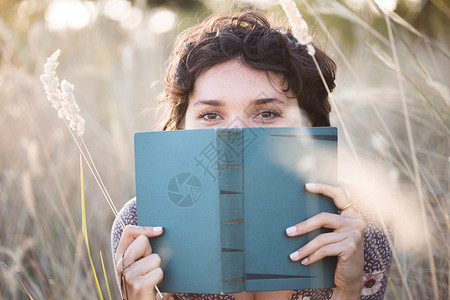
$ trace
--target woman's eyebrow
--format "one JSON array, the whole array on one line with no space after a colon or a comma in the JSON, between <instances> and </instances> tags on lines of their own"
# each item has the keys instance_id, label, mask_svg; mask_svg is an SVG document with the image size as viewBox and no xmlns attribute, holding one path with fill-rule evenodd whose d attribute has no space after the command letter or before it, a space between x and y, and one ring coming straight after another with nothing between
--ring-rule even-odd
<instances>
[{"instance_id":1,"label":"woman's eyebrow","mask_svg":"<svg viewBox=\"0 0 450 300\"><path fill-rule=\"evenodd\" d=\"M202 105L219 106L224 106L224 103L220 100L210 99L212 100L200 100L195 102L194 105Z\"/></svg>"},{"instance_id":2,"label":"woman's eyebrow","mask_svg":"<svg viewBox=\"0 0 450 300\"><path fill-rule=\"evenodd\" d=\"M258 106L267 104L272 103L285 104L285 102L277 98L273 98L271 97L269 98L259 98L252 101L251 102L252 105L254 105ZM223 107L224 105L223 101L215 99L207 99L203 100L199 100L197 101L193 104L194 106L199 105L206 105L219 107Z\"/></svg>"},{"instance_id":3,"label":"woman's eyebrow","mask_svg":"<svg viewBox=\"0 0 450 300\"><path fill-rule=\"evenodd\" d=\"M277 98L260 98L259 99L255 99L253 102L252 100L252 104L257 105L262 105L272 103L285 104L285 102Z\"/></svg>"}]
</instances>

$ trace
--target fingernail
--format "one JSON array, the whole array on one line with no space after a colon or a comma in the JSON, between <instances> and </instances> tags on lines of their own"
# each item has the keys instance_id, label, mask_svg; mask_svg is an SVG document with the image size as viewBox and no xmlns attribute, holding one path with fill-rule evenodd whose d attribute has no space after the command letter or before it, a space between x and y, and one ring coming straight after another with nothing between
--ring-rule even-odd
<instances>
[{"instance_id":1,"label":"fingernail","mask_svg":"<svg viewBox=\"0 0 450 300\"><path fill-rule=\"evenodd\" d=\"M161 232L162 232L162 227L158 226L159 227L153 227L153 231L158 233Z\"/></svg>"},{"instance_id":2,"label":"fingernail","mask_svg":"<svg viewBox=\"0 0 450 300\"><path fill-rule=\"evenodd\" d=\"M308 263L308 258L304 258L301 262L301 264L305 265L306 264Z\"/></svg>"},{"instance_id":3,"label":"fingernail","mask_svg":"<svg viewBox=\"0 0 450 300\"><path fill-rule=\"evenodd\" d=\"M317 185L314 183L306 183L305 186L307 188L313 188Z\"/></svg>"},{"instance_id":4,"label":"fingernail","mask_svg":"<svg viewBox=\"0 0 450 300\"><path fill-rule=\"evenodd\" d=\"M299 257L299 252L297 251L294 252L289 255L289 256L291 260L294 260Z\"/></svg>"},{"instance_id":5,"label":"fingernail","mask_svg":"<svg viewBox=\"0 0 450 300\"><path fill-rule=\"evenodd\" d=\"M296 232L297 230L298 229L294 226L290 227L286 229L286 234L290 235Z\"/></svg>"}]
</instances>

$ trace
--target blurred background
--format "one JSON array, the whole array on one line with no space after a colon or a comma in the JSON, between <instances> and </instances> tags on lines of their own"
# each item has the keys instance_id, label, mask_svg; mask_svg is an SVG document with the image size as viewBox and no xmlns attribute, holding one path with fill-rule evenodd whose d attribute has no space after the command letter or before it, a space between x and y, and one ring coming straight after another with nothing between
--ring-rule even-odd
<instances>
[{"instance_id":1,"label":"blurred background","mask_svg":"<svg viewBox=\"0 0 450 300\"><path fill-rule=\"evenodd\" d=\"M79 151L67 128L46 99L39 77L47 57L57 49L62 51L57 72L60 79L66 79L75 85L75 98L86 121L85 141L116 207L120 209L135 193L134 178L133 132L157 130L162 114L157 109L157 96L163 89L162 79L166 62L177 34L216 12L232 12L253 8L265 11L277 24L286 24L282 10L275 0L248 1L206 0L107 0L89 1L67 0L0 0L0 299L94 299L98 296L81 230ZM449 299L449 138L450 70L449 33L450 5L449 0L309 0L296 3L315 34L315 39L338 63L337 87L334 92L332 122L340 131L341 179L348 180L362 179L362 197L393 222L395 233L395 254L386 299ZM113 299L120 297L115 280L110 247L110 230L114 216L90 172L85 168L86 217L91 252L103 296L108 299L108 285ZM100 251L103 257L108 283L103 274ZM366 167L362 177L358 165Z\"/></svg>"}]
</instances>

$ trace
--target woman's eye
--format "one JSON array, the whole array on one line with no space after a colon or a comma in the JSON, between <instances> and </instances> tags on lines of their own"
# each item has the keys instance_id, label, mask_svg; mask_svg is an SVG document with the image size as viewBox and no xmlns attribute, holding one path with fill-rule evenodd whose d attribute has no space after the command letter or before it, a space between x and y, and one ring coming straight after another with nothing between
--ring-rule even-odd
<instances>
[{"instance_id":1,"label":"woman's eye","mask_svg":"<svg viewBox=\"0 0 450 300\"><path fill-rule=\"evenodd\" d=\"M273 111L267 110L269 111L264 111L259 113L257 116L258 117L264 120L269 120L273 119L278 116L281 115Z\"/></svg>"},{"instance_id":2,"label":"woman's eye","mask_svg":"<svg viewBox=\"0 0 450 300\"><path fill-rule=\"evenodd\" d=\"M217 114L213 113L209 113L205 115L206 118L210 120L213 120L217 118Z\"/></svg>"},{"instance_id":3,"label":"woman's eye","mask_svg":"<svg viewBox=\"0 0 450 300\"><path fill-rule=\"evenodd\" d=\"M207 113L204 113L200 115L200 119L204 119L208 121L213 121L218 119L221 117L216 113L211 112Z\"/></svg>"},{"instance_id":4,"label":"woman's eye","mask_svg":"<svg viewBox=\"0 0 450 300\"><path fill-rule=\"evenodd\" d=\"M262 118L269 118L273 116L273 113L270 111L266 111L261 113L260 114Z\"/></svg>"}]
</instances>

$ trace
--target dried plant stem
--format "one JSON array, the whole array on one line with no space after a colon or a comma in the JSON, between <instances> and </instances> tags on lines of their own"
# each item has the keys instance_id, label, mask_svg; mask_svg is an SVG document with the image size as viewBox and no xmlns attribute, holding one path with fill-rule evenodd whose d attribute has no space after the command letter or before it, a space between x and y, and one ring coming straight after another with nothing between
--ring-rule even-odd
<instances>
[{"instance_id":1,"label":"dried plant stem","mask_svg":"<svg viewBox=\"0 0 450 300\"><path fill-rule=\"evenodd\" d=\"M291 25L293 35L296 37L300 44L304 46L308 49L308 53L312 58L319 73L320 77L323 82L325 88L332 104L335 108L336 113L344 131L344 135L347 141L356 160L359 167L361 166L359 159L352 141L349 135L340 113L331 95L331 92L324 78L317 61L315 57L315 52L314 48L312 44L312 38L309 34L308 30L308 25L304 20L297 7L293 0L278 0L289 21L290 27Z\"/></svg>"},{"instance_id":2,"label":"dried plant stem","mask_svg":"<svg viewBox=\"0 0 450 300\"><path fill-rule=\"evenodd\" d=\"M342 59L344 63L352 74L354 78L360 82L358 76L351 65L347 58L344 54L339 47L337 43L325 25L322 20L316 13L315 11L307 1L303 1L303 2L308 10L309 13L315 17L321 28L326 34L327 35L327 39L330 41L334 48Z\"/></svg>"},{"instance_id":3,"label":"dried plant stem","mask_svg":"<svg viewBox=\"0 0 450 300\"><path fill-rule=\"evenodd\" d=\"M326 90L329 97L331 103L337 115L339 123L340 123L344 132L345 137L352 153L357 163L359 169L364 172L357 153L354 145L343 120L339 110L335 102L328 85L326 81L315 57L313 53L309 53L313 60ZM399 270L402 270L396 251L394 251L393 242L390 238L388 234L386 235L389 245L392 250L394 261ZM377 215L380 217L382 229L387 233L387 227L385 223L383 218L381 218L382 214L378 206L375 206ZM409 288L406 284L406 288L409 299L413 299ZM404 282L406 279L405 275L401 272L399 272ZM293 12L287 10L283 8L286 14L293 14ZM292 0L289 0L294 6L295 4ZM291 27L296 25L291 23ZM292 16L288 19L292 20ZM298 10L296 7L296 5L294 9ZM409 164L404 164L407 166Z\"/></svg>"},{"instance_id":4,"label":"dried plant stem","mask_svg":"<svg viewBox=\"0 0 450 300\"><path fill-rule=\"evenodd\" d=\"M125 226L123 221L118 214L113 202L112 201L107 195L106 189L100 182L100 175L97 176L98 172L94 172L93 167L92 168L93 161L88 159L85 153L77 139L67 123L66 119L64 121L76 144L82 156L87 164L97 183L102 193L115 216L118 217L122 227L124 228ZM83 141L82 137L79 138Z\"/></svg>"},{"instance_id":5,"label":"dried plant stem","mask_svg":"<svg viewBox=\"0 0 450 300\"><path fill-rule=\"evenodd\" d=\"M107 274L105 268L104 262L101 250L100 252L100 255L102 267L105 281L109 297L110 300L112 300L111 293L108 280Z\"/></svg>"},{"instance_id":6,"label":"dried plant stem","mask_svg":"<svg viewBox=\"0 0 450 300\"><path fill-rule=\"evenodd\" d=\"M82 215L82 230L83 236L85 243L88 256L91 267L92 272L94 277L95 285L100 300L103 300L103 297L99 282L97 276L96 272L91 255L90 250L88 238L87 225L86 216L85 203L84 186L84 182L83 167L81 153L80 156L80 176L81 188L80 186L81 191L81 195Z\"/></svg>"},{"instance_id":7,"label":"dried plant stem","mask_svg":"<svg viewBox=\"0 0 450 300\"><path fill-rule=\"evenodd\" d=\"M70 228L74 238L76 239L77 231L69 208L67 203L67 199L63 191L61 184L60 179L57 175L56 169L53 160L51 159L42 134L38 129L38 127L33 127L37 135L46 160L47 165L49 166L50 172L56 186L57 191L60 198L63 206L64 212L69 223ZM32 113L36 108L33 103L27 97L26 102L29 107L23 110L27 113L29 119L33 120L34 125L38 123L36 120L36 115ZM54 201L50 201L51 205L55 211L58 218L63 225L65 223L62 218L63 214L60 210L56 205Z\"/></svg>"},{"instance_id":8,"label":"dried plant stem","mask_svg":"<svg viewBox=\"0 0 450 300\"><path fill-rule=\"evenodd\" d=\"M123 229L125 224L118 212L100 175L89 150L83 138L85 121L79 114L79 108L75 101L73 93L74 85L64 80L59 85L59 79L56 73L56 69L59 63L58 58L61 52L58 48L51 56L47 58L47 62L44 66L44 73L40 77L48 100L52 103L54 108L58 110L58 116L63 119L65 124L68 129L80 152L81 195L82 203L82 230L93 274L98 295L102 300L103 298L90 252L88 239L85 210L84 183L82 163L83 159L86 163L95 180L107 202L116 218L118 219ZM100 251L101 260L106 283L108 288L108 294L111 300L111 295L103 262L103 258ZM72 130L76 131L80 139L80 143L76 138ZM158 295L163 298L161 293L155 284Z\"/></svg>"},{"instance_id":9,"label":"dried plant stem","mask_svg":"<svg viewBox=\"0 0 450 300\"><path fill-rule=\"evenodd\" d=\"M311 56L315 64L328 95L330 101L338 118L338 120L341 125L347 142L353 154L359 168L362 169L362 165L361 164L355 147L345 124L340 113L339 108L338 108L334 99L334 96L332 95L330 90L321 71L315 56Z\"/></svg>"},{"instance_id":10,"label":"dried plant stem","mask_svg":"<svg viewBox=\"0 0 450 300\"><path fill-rule=\"evenodd\" d=\"M446 18L450 18L450 8L446 3L441 0L431 0L432 3L443 13L448 17Z\"/></svg>"},{"instance_id":11,"label":"dried plant stem","mask_svg":"<svg viewBox=\"0 0 450 300\"><path fill-rule=\"evenodd\" d=\"M42 83L48 100L58 112L58 116L65 121L65 123L69 130L88 166L114 214L117 218L118 212L104 184L87 147L82 137L85 130L85 121L81 116L79 107L75 100L73 92L74 90L74 85L63 79L60 84L56 71L59 64L58 58L62 52L58 49L49 57L44 65L44 72L40 77ZM81 146L70 129L74 130L81 139L83 148L88 153L89 161L87 158ZM120 219L122 227L124 227L124 222Z\"/></svg>"},{"instance_id":12,"label":"dried plant stem","mask_svg":"<svg viewBox=\"0 0 450 300\"><path fill-rule=\"evenodd\" d=\"M82 137L85 130L85 120L81 117L79 107L75 100L73 92L74 90L74 85L64 80L60 82L56 72L56 69L59 64L58 59L62 50L57 49L52 55L47 58L47 61L44 65L44 72L40 77L42 83L48 100L58 112L58 116L65 121L65 123L78 147L80 151L102 192L115 216L117 217L118 212L104 184L87 147ZM81 139L84 150L82 148L75 137L71 129L77 132L78 135ZM124 227L123 221L119 218L122 227ZM89 161L87 158L84 151L88 153Z\"/></svg>"},{"instance_id":13,"label":"dried plant stem","mask_svg":"<svg viewBox=\"0 0 450 300\"><path fill-rule=\"evenodd\" d=\"M338 121L339 121L343 128L344 134L350 146L352 152L356 160L357 160L358 166L361 172L365 172L360 163L359 158L353 143L344 123L333 97L329 88L321 71L315 56L312 57L320 75L322 81L327 91L329 98L338 117ZM390 238L388 234L386 234L386 238L390 247L392 251L394 261L398 269L402 270L398 256L394 248L393 242ZM386 233L388 232L386 223L385 223L378 205L375 205L377 215L378 215L384 232ZM409 286L405 284L406 289L409 299L413 299ZM405 283L406 278L402 271L400 275Z\"/></svg>"},{"instance_id":14,"label":"dried plant stem","mask_svg":"<svg viewBox=\"0 0 450 300\"><path fill-rule=\"evenodd\" d=\"M354 13L349 9L338 1L325 1L325 3L331 3L333 4L326 8L321 8L321 12L324 14L331 14L342 17L342 18L347 19L352 22L355 23L368 32L384 45L389 46L389 41L366 21L359 16ZM303 1L303 3L310 7L306 0Z\"/></svg>"},{"instance_id":15,"label":"dried plant stem","mask_svg":"<svg viewBox=\"0 0 450 300\"><path fill-rule=\"evenodd\" d=\"M83 136L85 129L85 120L81 117L79 107L75 100L73 92L74 90L74 85L65 80L59 81L56 70L59 64L58 59L62 51L58 49L52 55L47 58L47 62L44 65L44 72L40 77L42 83L48 100L58 112L58 116L63 119L76 144L101 190L108 204L116 217L118 216L118 212L101 178L86 144L84 143ZM72 131L72 130L76 131L81 140L81 147ZM125 227L123 221L119 218L122 227ZM85 151L89 155L85 156Z\"/></svg>"},{"instance_id":16,"label":"dried plant stem","mask_svg":"<svg viewBox=\"0 0 450 300\"><path fill-rule=\"evenodd\" d=\"M425 201L425 203L427 207L427 209L431 216L437 228L439 228L440 224L440 223L431 205L430 201ZM432 189L431 185L430 183L427 178L427 177L422 168L419 168L420 173L423 178L425 183L428 187L431 191ZM438 207L440 211L445 211L441 204L434 193L431 193L431 194L435 200L435 202ZM449 220L445 219L447 227L449 227ZM442 191L442 195L446 192ZM438 184L435 185L438 186Z\"/></svg>"},{"instance_id":17,"label":"dried plant stem","mask_svg":"<svg viewBox=\"0 0 450 300\"><path fill-rule=\"evenodd\" d=\"M424 44L429 56L431 59L433 65L433 69L438 71L438 77L440 78L444 78L442 72L440 64L437 61L436 55L432 49L432 47L431 43L427 38L424 42ZM447 103L447 107L449 104L450 103Z\"/></svg>"},{"instance_id":18,"label":"dried plant stem","mask_svg":"<svg viewBox=\"0 0 450 300\"><path fill-rule=\"evenodd\" d=\"M360 163L359 158L351 138L346 129L346 127L340 114L330 90L325 80L315 57L316 56L312 56L321 78L324 85L327 91L329 97L334 109L338 116L338 119L342 126L347 140L348 141L355 159L357 160L358 166L361 172L365 173ZM393 241L389 236L387 226L383 218L382 219L382 214L378 205L375 205L376 213L378 217L379 215L380 222L384 232L386 233L386 238L390 247L392 251L394 261L398 269L402 270L399 259L397 253L394 249ZM411 292L408 285L405 285L409 299L413 299ZM403 281L407 280L405 276L402 271L400 273Z\"/></svg>"},{"instance_id":19,"label":"dried plant stem","mask_svg":"<svg viewBox=\"0 0 450 300\"><path fill-rule=\"evenodd\" d=\"M397 288L396 290L394 283L393 283L391 278L390 275L387 279L389 286L392 287L392 290L394 294L395 298L395 299L400 300L400 298L397 292Z\"/></svg>"},{"instance_id":20,"label":"dried plant stem","mask_svg":"<svg viewBox=\"0 0 450 300\"><path fill-rule=\"evenodd\" d=\"M369 102L388 137L396 152L403 164L407 169L406 174L411 174L411 180L417 183L417 179L419 176L419 184L418 186L419 196L424 203L423 192L420 186L420 176L418 175L417 168L420 168L416 158L414 165L414 174L406 161L404 156L400 150L397 143L393 137L377 108L373 103L373 99L369 96ZM339 48L329 32L319 18L319 23L324 31L326 32L333 45L340 55L358 83L361 85L360 79L356 75L348 61ZM434 261L430 261L432 270L433 286L436 294L437 289L436 278L435 274ZM438 224L438 221L430 204L431 203L426 202L427 209L431 214L435 223ZM427 37L417 31L414 32L425 40L428 51L430 42ZM421 69L428 78L431 79L430 75L419 61L415 59ZM399 262L396 253L394 253L394 259L399 270L403 270L399 266ZM410 299L412 299L412 295L407 284L405 282L405 286ZM312 13L313 11L311 7L305 0L304 2L308 8ZM430 185L425 175L422 174L428 186ZM429 240L427 240L428 249L431 250ZM406 278L404 277L403 272L400 273L404 282ZM396 74L401 74L401 70L397 70ZM411 30L412 25L406 24L410 27L407 29ZM402 90L403 99L405 99L403 89ZM422 214L426 210L422 208ZM435 58L433 54L431 58ZM441 118L437 118L440 122ZM429 253L429 258L432 257ZM392 249L392 244L390 241L391 247ZM436 199L439 206L440 204ZM390 41L392 41L391 37ZM396 66L398 66L397 62ZM334 106L336 108L335 103ZM427 228L426 231L428 233Z\"/></svg>"},{"instance_id":21,"label":"dried plant stem","mask_svg":"<svg viewBox=\"0 0 450 300\"><path fill-rule=\"evenodd\" d=\"M22 286L26 293L28 297L32 300L34 299L30 294L28 290L26 288L22 281L16 272L9 267L9 266L2 262L0 262L0 265L2 265L12 273L18 280ZM40 292L41 297L43 297L43 296ZM1 293L0 295L1 297Z\"/></svg>"},{"instance_id":22,"label":"dried plant stem","mask_svg":"<svg viewBox=\"0 0 450 300\"><path fill-rule=\"evenodd\" d=\"M87 146L85 143L83 138L81 138L81 142L83 146L86 151L88 158L89 158L95 172L95 173L99 180L101 185L103 188L105 192L107 199L108 203L111 203L110 206L115 216L118 216L119 213L113 202L111 197L110 196L108 191L105 186L97 169L93 159ZM119 218L119 219L121 223L122 227L124 227L124 224L121 218Z\"/></svg>"},{"instance_id":23,"label":"dried plant stem","mask_svg":"<svg viewBox=\"0 0 450 300\"><path fill-rule=\"evenodd\" d=\"M157 293L162 300L164 298L161 293L158 287L156 285L154 286L157 292Z\"/></svg>"},{"instance_id":24,"label":"dried plant stem","mask_svg":"<svg viewBox=\"0 0 450 300\"><path fill-rule=\"evenodd\" d=\"M338 53L344 63L350 71L357 83L361 88L362 84L360 78L356 73L347 58L340 49L338 45L322 21L320 17L316 14L314 10L306 0L304 3L310 13L315 16L318 22L322 29L327 35L328 40L330 40L334 48ZM403 164L407 169L408 172L412 173L410 167L400 149L397 142L394 138L386 123L382 117L378 109L374 104L374 100L369 94L367 98L371 107L374 110L376 117L381 125L395 151L400 158ZM333 107L337 108L336 103ZM317 62L315 62L316 66L317 68Z\"/></svg>"},{"instance_id":25,"label":"dried plant stem","mask_svg":"<svg viewBox=\"0 0 450 300\"><path fill-rule=\"evenodd\" d=\"M421 177L419 173L419 166L416 153L408 109L402 80L400 66L391 26L390 20L388 15L383 13L388 31L396 71L397 79L401 98L402 108L404 115L408 139L411 155L413 161L414 175L415 180L414 180L419 197L419 201L422 215L422 220L424 228L425 242L428 254L429 264L430 264L432 281L435 299L439 299L439 292L437 283L436 270L434 262L433 252L431 246L426 217L425 201L421 184Z\"/></svg>"}]
</instances>

